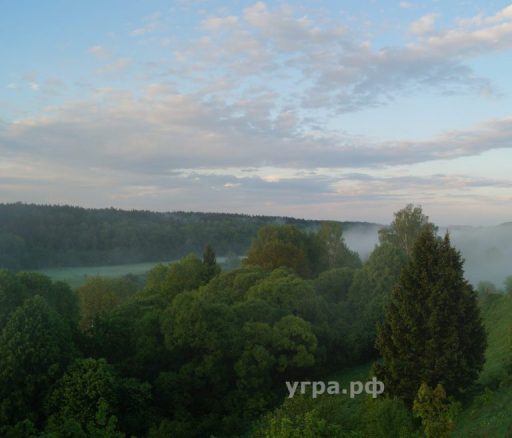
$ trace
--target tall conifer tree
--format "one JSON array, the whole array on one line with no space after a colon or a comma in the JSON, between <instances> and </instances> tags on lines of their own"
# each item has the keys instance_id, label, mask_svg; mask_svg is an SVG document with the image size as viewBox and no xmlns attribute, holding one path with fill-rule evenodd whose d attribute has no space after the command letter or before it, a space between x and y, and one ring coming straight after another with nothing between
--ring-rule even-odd
<instances>
[{"instance_id":1,"label":"tall conifer tree","mask_svg":"<svg viewBox=\"0 0 512 438\"><path fill-rule=\"evenodd\" d=\"M402 271L399 281L393 290L390 303L387 308L384 322L378 328L376 345L384 360L376 366L376 373L385 383L387 392L411 403L423 381L432 387L441 383L449 395L461 394L476 378L483 365L486 342L486 336L477 305L475 292L463 277L463 261L459 252L451 246L448 234L442 239L437 237L432 226L426 225L415 243L411 259Z\"/></svg>"}]
</instances>

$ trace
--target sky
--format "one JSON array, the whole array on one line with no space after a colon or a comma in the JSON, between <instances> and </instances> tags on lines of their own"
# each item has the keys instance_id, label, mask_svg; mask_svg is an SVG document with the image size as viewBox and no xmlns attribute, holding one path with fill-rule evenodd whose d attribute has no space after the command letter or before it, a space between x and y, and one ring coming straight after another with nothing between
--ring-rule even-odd
<instances>
[{"instance_id":1,"label":"sky","mask_svg":"<svg viewBox=\"0 0 512 438\"><path fill-rule=\"evenodd\" d=\"M27 202L166 211L182 210L292 216L306 218L390 223L394 212L409 203L420 204L430 219L441 225L490 225L512 220L512 4L499 1L305 1L279 2L180 0L35 1L0 2L0 202Z\"/></svg>"}]
</instances>

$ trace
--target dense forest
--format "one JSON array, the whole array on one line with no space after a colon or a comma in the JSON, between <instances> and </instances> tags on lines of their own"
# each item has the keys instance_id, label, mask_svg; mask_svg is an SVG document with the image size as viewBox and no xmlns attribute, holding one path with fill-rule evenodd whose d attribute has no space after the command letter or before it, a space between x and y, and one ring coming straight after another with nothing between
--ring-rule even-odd
<instances>
[{"instance_id":1,"label":"dense forest","mask_svg":"<svg viewBox=\"0 0 512 438\"><path fill-rule=\"evenodd\" d=\"M13 204L0 204L0 267L15 269L36 269L50 267L103 265L143 262L157 262L176 259L192 252L200 255L205 244L210 242L214 246L218 255L235 254L244 255L260 227L269 224L292 224L303 230L318 229L319 221L305 220L282 217L253 216L234 214L182 212L160 213L145 211L126 211L115 209L87 209L69 206L32 205L17 203ZM374 231L379 225L367 223L342 222L345 232L354 226Z\"/></svg>"},{"instance_id":2,"label":"dense forest","mask_svg":"<svg viewBox=\"0 0 512 438\"><path fill-rule=\"evenodd\" d=\"M441 236L419 207L408 206L396 213L392 225L380 231L378 244L365 262L346 245L340 223L322 221L316 229L305 230L294 224L265 224L258 230L240 267L223 272L217 263L214 245L205 245L201 257L192 253L171 264L157 264L148 274L143 286L129 276L115 279L91 278L76 290L37 273L0 270L0 437L202 437L303 438L326 437L448 437L468 424L464 413L484 409L496 390L510 394L512 354L508 343L501 353L503 368L497 366L496 351L501 339L482 318L482 312L496 312L512 294L512 276L506 281L504 291L486 288L476 291L464 278L463 259L446 234ZM386 386L379 398L324 395L314 399L309 392L290 399L285 382L321 380L330 381L365 380L376 375ZM500 432L511 426L510 419L500 417ZM492 370L485 368L486 353L494 361Z\"/></svg>"}]
</instances>

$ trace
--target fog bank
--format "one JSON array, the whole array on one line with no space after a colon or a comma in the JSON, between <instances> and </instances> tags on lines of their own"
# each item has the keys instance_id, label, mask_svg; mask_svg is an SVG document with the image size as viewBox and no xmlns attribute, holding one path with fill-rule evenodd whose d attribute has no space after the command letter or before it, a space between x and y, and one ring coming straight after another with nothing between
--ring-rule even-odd
<instances>
[{"instance_id":1,"label":"fog bank","mask_svg":"<svg viewBox=\"0 0 512 438\"><path fill-rule=\"evenodd\" d=\"M506 277L512 274L512 222L500 225L485 227L455 226L439 228L439 235L443 236L448 230L453 245L460 251L465 261L464 266L465 278L476 287L480 281L489 281L493 283L499 288L503 288L503 284ZM344 231L344 237L347 244L351 249L358 252L362 260L366 260L378 242L378 230L382 227L375 225L374 227L362 226L355 226Z\"/></svg>"}]
</instances>

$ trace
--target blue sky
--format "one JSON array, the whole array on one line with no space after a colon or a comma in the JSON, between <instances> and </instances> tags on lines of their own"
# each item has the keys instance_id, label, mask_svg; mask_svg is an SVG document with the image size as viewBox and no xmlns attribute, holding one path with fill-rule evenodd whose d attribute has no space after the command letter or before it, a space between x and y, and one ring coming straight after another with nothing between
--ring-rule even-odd
<instances>
[{"instance_id":1,"label":"blue sky","mask_svg":"<svg viewBox=\"0 0 512 438\"><path fill-rule=\"evenodd\" d=\"M0 26L0 200L159 210L221 211L294 216L323 219L390 221L393 212L410 202L418 204L439 224L494 224L512 219L512 4L498 1L411 2L407 1L309 2L192 1L22 1L2 3Z\"/></svg>"}]
</instances>

